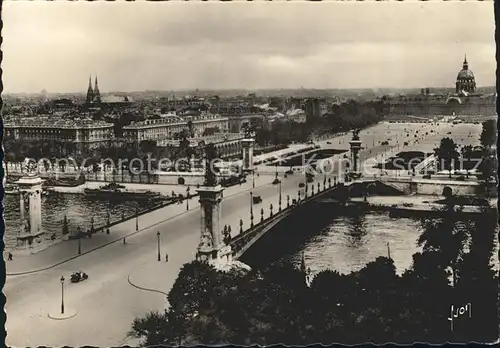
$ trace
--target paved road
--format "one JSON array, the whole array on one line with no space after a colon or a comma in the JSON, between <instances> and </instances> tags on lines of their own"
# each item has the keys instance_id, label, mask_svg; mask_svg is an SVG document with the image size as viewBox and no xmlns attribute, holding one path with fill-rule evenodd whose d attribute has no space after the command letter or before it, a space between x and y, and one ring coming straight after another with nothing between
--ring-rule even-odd
<instances>
[{"instance_id":1,"label":"paved road","mask_svg":"<svg viewBox=\"0 0 500 348\"><path fill-rule=\"evenodd\" d=\"M198 242L200 223L200 211L194 210L128 238L128 244L115 243L49 270L26 276L8 277L4 292L8 299L6 306L7 318L7 344L13 346L32 346L36 345L59 346L63 345L76 346L88 345L111 346L127 343L126 334L134 317L142 315L147 311L165 308L165 297L159 294L140 290L130 285L127 279L140 282L142 286L168 292L183 264L193 260ZM244 227L249 226L249 193L241 194L223 198L221 225L230 224L233 232L237 232L240 218L244 219ZM61 285L59 279L63 274L67 279L70 273L78 268L90 274L90 279L80 284L65 284L65 306L79 311L76 316L68 320L57 321L48 318L47 313L59 310L61 298ZM366 142L367 149L360 152L362 160L388 150L389 146L382 146L377 142L387 137L385 123L361 132L361 139ZM273 204L275 211L278 207L277 186L270 185L254 189L254 194L262 196L263 202L254 209L255 221L260 220L260 207L264 208L265 216L269 216L269 203ZM296 174L283 180L283 204L286 205L286 193L296 198L299 184L304 176ZM401 137L404 128L414 129L422 125L410 125L392 124L390 137ZM161 262L156 262L157 254L156 233L161 230ZM332 141L332 147L339 141L344 144L351 136ZM169 253L169 263L163 260L165 251ZM370 132L376 135L370 145ZM317 181L322 182L324 177L320 176ZM439 133L448 128L442 126Z\"/></svg>"}]
</instances>

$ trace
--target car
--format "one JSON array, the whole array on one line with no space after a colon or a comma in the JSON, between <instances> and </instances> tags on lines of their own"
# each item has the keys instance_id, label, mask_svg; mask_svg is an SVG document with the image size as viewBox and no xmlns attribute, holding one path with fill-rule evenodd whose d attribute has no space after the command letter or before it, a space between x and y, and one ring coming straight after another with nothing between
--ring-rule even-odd
<instances>
[{"instance_id":1,"label":"car","mask_svg":"<svg viewBox=\"0 0 500 348\"><path fill-rule=\"evenodd\" d=\"M76 271L71 274L70 279L71 283L77 283L88 279L88 275L85 273L81 271Z\"/></svg>"},{"instance_id":2,"label":"car","mask_svg":"<svg viewBox=\"0 0 500 348\"><path fill-rule=\"evenodd\" d=\"M285 174L288 175L293 175L294 173L292 169L290 169L286 171Z\"/></svg>"},{"instance_id":3,"label":"car","mask_svg":"<svg viewBox=\"0 0 500 348\"><path fill-rule=\"evenodd\" d=\"M427 174L422 176L424 177L422 178L427 179L431 179L431 175L429 174Z\"/></svg>"},{"instance_id":4,"label":"car","mask_svg":"<svg viewBox=\"0 0 500 348\"><path fill-rule=\"evenodd\" d=\"M305 184L301 182L301 184L300 182L298 186L300 187L298 188L301 188L305 187Z\"/></svg>"},{"instance_id":5,"label":"car","mask_svg":"<svg viewBox=\"0 0 500 348\"><path fill-rule=\"evenodd\" d=\"M257 204L262 202L262 200L261 196L253 196L252 198L253 204Z\"/></svg>"},{"instance_id":6,"label":"car","mask_svg":"<svg viewBox=\"0 0 500 348\"><path fill-rule=\"evenodd\" d=\"M325 142L328 144L333 144L329 141Z\"/></svg>"},{"instance_id":7,"label":"car","mask_svg":"<svg viewBox=\"0 0 500 348\"><path fill-rule=\"evenodd\" d=\"M452 134L450 133L452 132L447 132L448 135Z\"/></svg>"},{"instance_id":8,"label":"car","mask_svg":"<svg viewBox=\"0 0 500 348\"><path fill-rule=\"evenodd\" d=\"M276 179L273 180L272 184L275 185L279 184L281 181L280 180L276 178Z\"/></svg>"}]
</instances>

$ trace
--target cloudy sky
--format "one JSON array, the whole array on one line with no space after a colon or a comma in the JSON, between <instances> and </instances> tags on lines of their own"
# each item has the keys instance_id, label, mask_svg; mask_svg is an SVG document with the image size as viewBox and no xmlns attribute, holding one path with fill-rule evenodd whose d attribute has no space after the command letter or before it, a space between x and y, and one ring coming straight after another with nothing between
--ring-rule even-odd
<instances>
[{"instance_id":1,"label":"cloudy sky","mask_svg":"<svg viewBox=\"0 0 500 348\"><path fill-rule=\"evenodd\" d=\"M494 86L495 56L493 2L425 2L351 3L261 2L245 3L142 2L9 2L3 5L3 79L5 92L40 92L43 88L50 92L86 92L89 74L98 75L101 91L173 90L177 89L278 88L338 88L421 87L453 86L465 54L480 86Z\"/></svg>"}]
</instances>

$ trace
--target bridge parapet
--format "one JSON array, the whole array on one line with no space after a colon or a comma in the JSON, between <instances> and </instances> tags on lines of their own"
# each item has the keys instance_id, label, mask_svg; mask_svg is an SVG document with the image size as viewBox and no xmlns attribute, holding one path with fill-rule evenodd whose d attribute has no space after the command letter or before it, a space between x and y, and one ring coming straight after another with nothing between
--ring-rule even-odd
<instances>
[{"instance_id":1,"label":"bridge parapet","mask_svg":"<svg viewBox=\"0 0 500 348\"><path fill-rule=\"evenodd\" d=\"M237 259L268 231L286 217L293 213L293 211L303 204L311 202L327 194L339 186L338 182L333 185L332 181L324 179L322 184L318 182L314 185L309 183L310 192L307 197L303 197L295 202L290 202L290 196L288 195L285 200L286 204L280 208L279 206L274 210L270 207L268 218L264 218L264 211L261 209L261 218L256 220L260 221L246 230L242 231L228 242L233 252L233 259ZM239 226L242 226L241 221Z\"/></svg>"}]
</instances>

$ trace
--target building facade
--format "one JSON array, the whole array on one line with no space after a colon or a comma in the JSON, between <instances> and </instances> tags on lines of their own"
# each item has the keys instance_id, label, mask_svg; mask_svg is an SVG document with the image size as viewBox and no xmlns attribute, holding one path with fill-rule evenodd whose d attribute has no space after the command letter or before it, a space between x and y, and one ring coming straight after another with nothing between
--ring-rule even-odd
<instances>
[{"instance_id":1,"label":"building facade","mask_svg":"<svg viewBox=\"0 0 500 348\"><path fill-rule=\"evenodd\" d=\"M123 127L123 137L129 141L139 142L145 140L158 140L172 138L178 133L183 130L187 130L191 123L195 136L201 136L207 128L213 129L218 128L219 132L227 133L229 128L229 118L218 115L207 114L203 114L199 116L178 116L173 114L157 119L149 119L131 124Z\"/></svg>"},{"instance_id":2,"label":"building facade","mask_svg":"<svg viewBox=\"0 0 500 348\"><path fill-rule=\"evenodd\" d=\"M113 131L114 125L101 121L94 121L90 119L69 119L50 116L42 116L38 117L10 119L4 122L4 129L6 137L28 142L33 141L57 141L65 143L75 143L77 146L77 150L90 150L109 145L113 137Z\"/></svg>"},{"instance_id":3,"label":"building facade","mask_svg":"<svg viewBox=\"0 0 500 348\"><path fill-rule=\"evenodd\" d=\"M475 77L473 73L469 68L469 63L465 57L461 70L458 72L455 84L455 93L433 93L427 87L422 94L391 96L386 99L389 116L421 116L444 115L483 116L492 116L496 115L496 94L485 95L477 92Z\"/></svg>"}]
</instances>

